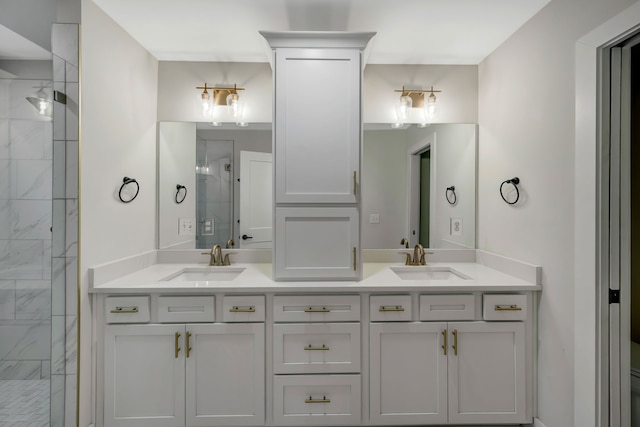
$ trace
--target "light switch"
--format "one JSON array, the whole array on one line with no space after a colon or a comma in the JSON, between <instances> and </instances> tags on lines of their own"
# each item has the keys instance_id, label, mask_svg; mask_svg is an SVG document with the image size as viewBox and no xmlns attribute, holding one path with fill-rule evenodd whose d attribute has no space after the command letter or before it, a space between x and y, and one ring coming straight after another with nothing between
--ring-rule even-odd
<instances>
[{"instance_id":1,"label":"light switch","mask_svg":"<svg viewBox=\"0 0 640 427\"><path fill-rule=\"evenodd\" d=\"M187 217L183 217L179 218L179 225L178 234L181 235L195 235L195 218Z\"/></svg>"},{"instance_id":2,"label":"light switch","mask_svg":"<svg viewBox=\"0 0 640 427\"><path fill-rule=\"evenodd\" d=\"M380 218L379 214L370 214L370 224L379 224L380 222Z\"/></svg>"}]
</instances>

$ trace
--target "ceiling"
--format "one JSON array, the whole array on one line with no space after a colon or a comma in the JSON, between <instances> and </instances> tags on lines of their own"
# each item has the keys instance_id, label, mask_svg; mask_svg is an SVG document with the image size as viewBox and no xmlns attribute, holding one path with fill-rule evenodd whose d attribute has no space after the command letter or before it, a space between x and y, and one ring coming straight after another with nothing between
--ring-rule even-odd
<instances>
[{"instance_id":1,"label":"ceiling","mask_svg":"<svg viewBox=\"0 0 640 427\"><path fill-rule=\"evenodd\" d=\"M2 25L0 25L0 60L50 60L52 56L50 52L34 43L24 37Z\"/></svg>"},{"instance_id":2,"label":"ceiling","mask_svg":"<svg viewBox=\"0 0 640 427\"><path fill-rule=\"evenodd\" d=\"M160 61L174 61L267 62L268 47L258 30L277 31L377 31L369 46L367 62L371 64L478 64L551 0L201 0L93 0L96 4Z\"/></svg>"}]
</instances>

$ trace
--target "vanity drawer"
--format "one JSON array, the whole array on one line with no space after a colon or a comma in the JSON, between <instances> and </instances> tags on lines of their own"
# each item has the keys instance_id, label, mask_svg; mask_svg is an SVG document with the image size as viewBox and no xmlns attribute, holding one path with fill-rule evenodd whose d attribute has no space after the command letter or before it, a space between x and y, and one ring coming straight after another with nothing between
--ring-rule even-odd
<instances>
[{"instance_id":1,"label":"vanity drawer","mask_svg":"<svg viewBox=\"0 0 640 427\"><path fill-rule=\"evenodd\" d=\"M196 296L192 297L182 296L160 296L158 299L158 322L165 323L205 322L214 322L215 318L214 313L215 313L214 306L215 301L213 296Z\"/></svg>"},{"instance_id":2,"label":"vanity drawer","mask_svg":"<svg viewBox=\"0 0 640 427\"><path fill-rule=\"evenodd\" d=\"M150 321L150 308L149 296L120 296L116 297L105 297L105 315L106 323L145 323Z\"/></svg>"},{"instance_id":3,"label":"vanity drawer","mask_svg":"<svg viewBox=\"0 0 640 427\"><path fill-rule=\"evenodd\" d=\"M223 296L223 322L265 322L265 296Z\"/></svg>"},{"instance_id":4,"label":"vanity drawer","mask_svg":"<svg viewBox=\"0 0 640 427\"><path fill-rule=\"evenodd\" d=\"M490 321L524 321L527 317L527 300L526 295L516 294L485 294L483 297L483 319Z\"/></svg>"},{"instance_id":5,"label":"vanity drawer","mask_svg":"<svg viewBox=\"0 0 640 427\"><path fill-rule=\"evenodd\" d=\"M344 425L359 424L361 420L361 375L275 375L274 380L274 425L294 425L298 426L307 425Z\"/></svg>"},{"instance_id":6,"label":"vanity drawer","mask_svg":"<svg viewBox=\"0 0 640 427\"><path fill-rule=\"evenodd\" d=\"M360 320L360 295L314 295L310 296L274 296L274 322L325 322L356 321Z\"/></svg>"},{"instance_id":7,"label":"vanity drawer","mask_svg":"<svg viewBox=\"0 0 640 427\"><path fill-rule=\"evenodd\" d=\"M273 328L274 362L274 373L331 373L360 372L360 323L332 323L330 324L275 324Z\"/></svg>"},{"instance_id":8,"label":"vanity drawer","mask_svg":"<svg viewBox=\"0 0 640 427\"><path fill-rule=\"evenodd\" d=\"M426 321L455 320L475 320L475 295L461 294L463 295L420 295L420 321Z\"/></svg>"},{"instance_id":9,"label":"vanity drawer","mask_svg":"<svg viewBox=\"0 0 640 427\"><path fill-rule=\"evenodd\" d=\"M411 295L379 295L370 297L370 320L375 322L384 321L382 322L393 321L410 321L412 317Z\"/></svg>"}]
</instances>

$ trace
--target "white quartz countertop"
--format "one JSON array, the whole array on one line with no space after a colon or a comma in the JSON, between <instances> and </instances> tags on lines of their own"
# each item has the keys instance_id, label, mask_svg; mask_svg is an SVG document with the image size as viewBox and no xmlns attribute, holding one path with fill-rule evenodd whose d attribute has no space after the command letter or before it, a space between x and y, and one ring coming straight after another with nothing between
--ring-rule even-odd
<instances>
[{"instance_id":1,"label":"white quartz countertop","mask_svg":"<svg viewBox=\"0 0 640 427\"><path fill-rule=\"evenodd\" d=\"M400 263L365 263L362 281L274 281L272 277L271 264L250 263L219 267L210 267L205 264L183 264L165 263L155 264L124 276L90 288L89 293L156 293L204 294L219 292L249 293L254 292L268 293L359 292L409 292L414 291L435 292L506 291L537 291L542 289L541 285L518 278L478 263L450 262L448 263L431 263L427 266L437 270L452 269L469 278L455 277L445 280L403 280L392 271L391 267L412 268L419 269L423 267L406 267ZM172 281L164 280L186 269L210 269L218 271L244 269L234 280L206 280Z\"/></svg>"}]
</instances>

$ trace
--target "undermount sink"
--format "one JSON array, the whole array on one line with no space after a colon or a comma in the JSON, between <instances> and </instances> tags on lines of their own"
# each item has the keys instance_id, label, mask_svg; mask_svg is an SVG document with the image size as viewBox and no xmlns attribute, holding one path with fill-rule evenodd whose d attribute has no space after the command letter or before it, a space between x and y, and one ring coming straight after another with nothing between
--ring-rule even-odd
<instances>
[{"instance_id":1,"label":"undermount sink","mask_svg":"<svg viewBox=\"0 0 640 427\"><path fill-rule=\"evenodd\" d=\"M235 267L202 267L198 268L185 268L161 280L164 281L229 281L233 280L241 273L245 270L245 268Z\"/></svg>"},{"instance_id":2,"label":"undermount sink","mask_svg":"<svg viewBox=\"0 0 640 427\"><path fill-rule=\"evenodd\" d=\"M472 278L450 267L415 266L401 266L397 267L389 267L401 280L439 280L444 281L455 280L453 281L462 280L471 280Z\"/></svg>"}]
</instances>

